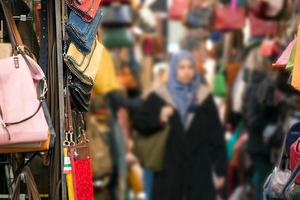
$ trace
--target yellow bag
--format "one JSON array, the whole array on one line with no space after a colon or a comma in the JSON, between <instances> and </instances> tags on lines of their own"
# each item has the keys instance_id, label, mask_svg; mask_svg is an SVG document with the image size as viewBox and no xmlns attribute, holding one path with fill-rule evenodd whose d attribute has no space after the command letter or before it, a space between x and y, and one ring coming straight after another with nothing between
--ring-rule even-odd
<instances>
[{"instance_id":1,"label":"yellow bag","mask_svg":"<svg viewBox=\"0 0 300 200\"><path fill-rule=\"evenodd\" d=\"M296 89L299 91L300 91L300 49L300 24L298 27L298 32L296 42L296 47L295 62L292 74L292 80L291 85Z\"/></svg>"},{"instance_id":2,"label":"yellow bag","mask_svg":"<svg viewBox=\"0 0 300 200\"><path fill-rule=\"evenodd\" d=\"M103 68L107 67L102 64L101 65L101 58L104 47L103 46L96 38L95 40L90 53L86 55L82 54L76 47L73 43L71 43L67 52L64 59L66 64L72 73L78 77L83 83L90 85L94 85L97 73L98 73L98 69L102 66Z\"/></svg>"},{"instance_id":3,"label":"yellow bag","mask_svg":"<svg viewBox=\"0 0 300 200\"><path fill-rule=\"evenodd\" d=\"M118 83L115 70L115 66L113 62L112 58L109 52L105 47L103 50L100 66L99 72L97 73L96 80L94 87L94 93L104 95L112 91L117 90L120 88Z\"/></svg>"}]
</instances>

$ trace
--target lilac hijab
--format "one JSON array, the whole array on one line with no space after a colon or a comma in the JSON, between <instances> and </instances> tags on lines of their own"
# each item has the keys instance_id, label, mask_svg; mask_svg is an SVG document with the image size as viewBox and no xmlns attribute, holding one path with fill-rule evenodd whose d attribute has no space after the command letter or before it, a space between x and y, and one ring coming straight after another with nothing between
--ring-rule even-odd
<instances>
[{"instance_id":1,"label":"lilac hijab","mask_svg":"<svg viewBox=\"0 0 300 200\"><path fill-rule=\"evenodd\" d=\"M181 120L184 126L185 126L187 121L189 110L195 103L196 97L196 93L198 89L202 83L203 80L200 74L196 72L196 74L192 82L188 84L184 84L178 81L177 78L177 69L179 65L180 61L184 60L182 59L187 59L191 61L193 66L196 71L196 64L195 60L190 52L183 50L176 54L172 57L170 66L169 77L167 85L173 100L176 105L181 118Z\"/></svg>"}]
</instances>

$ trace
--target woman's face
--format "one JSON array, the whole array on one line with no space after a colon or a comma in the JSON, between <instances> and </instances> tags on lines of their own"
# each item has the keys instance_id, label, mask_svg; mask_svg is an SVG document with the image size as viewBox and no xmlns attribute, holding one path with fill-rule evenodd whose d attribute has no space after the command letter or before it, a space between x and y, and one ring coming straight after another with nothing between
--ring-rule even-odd
<instances>
[{"instance_id":1,"label":"woman's face","mask_svg":"<svg viewBox=\"0 0 300 200\"><path fill-rule=\"evenodd\" d=\"M196 73L192 63L189 59L182 59L179 63L177 69L177 79L180 83L184 84L188 84L192 82L195 76L195 72Z\"/></svg>"}]
</instances>

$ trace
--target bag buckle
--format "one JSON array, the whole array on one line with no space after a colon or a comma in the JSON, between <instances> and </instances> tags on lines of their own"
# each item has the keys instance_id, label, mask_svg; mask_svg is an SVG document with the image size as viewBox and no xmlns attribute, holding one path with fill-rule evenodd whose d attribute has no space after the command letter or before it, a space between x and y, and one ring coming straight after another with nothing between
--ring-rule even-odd
<instances>
[{"instance_id":1,"label":"bag buckle","mask_svg":"<svg viewBox=\"0 0 300 200\"><path fill-rule=\"evenodd\" d=\"M19 68L19 60L17 56L14 56L13 60L14 58L14 62L15 68Z\"/></svg>"},{"instance_id":2,"label":"bag buckle","mask_svg":"<svg viewBox=\"0 0 300 200\"><path fill-rule=\"evenodd\" d=\"M0 118L0 123L5 129L6 127L6 126L5 122L1 119Z\"/></svg>"}]
</instances>

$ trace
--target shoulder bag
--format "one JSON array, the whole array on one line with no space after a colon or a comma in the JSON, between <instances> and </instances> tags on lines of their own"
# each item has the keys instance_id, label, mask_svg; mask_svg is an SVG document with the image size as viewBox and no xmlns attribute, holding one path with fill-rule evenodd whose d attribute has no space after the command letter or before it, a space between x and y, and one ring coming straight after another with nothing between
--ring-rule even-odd
<instances>
[{"instance_id":1,"label":"shoulder bag","mask_svg":"<svg viewBox=\"0 0 300 200\"><path fill-rule=\"evenodd\" d=\"M91 22L95 17L97 12L98 11L101 0L66 0L66 4L80 16L83 20L87 22Z\"/></svg>"}]
</instances>

